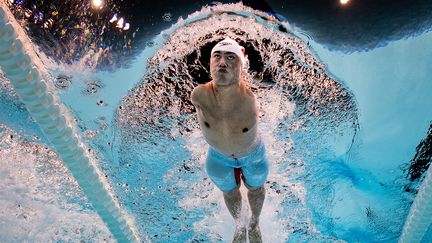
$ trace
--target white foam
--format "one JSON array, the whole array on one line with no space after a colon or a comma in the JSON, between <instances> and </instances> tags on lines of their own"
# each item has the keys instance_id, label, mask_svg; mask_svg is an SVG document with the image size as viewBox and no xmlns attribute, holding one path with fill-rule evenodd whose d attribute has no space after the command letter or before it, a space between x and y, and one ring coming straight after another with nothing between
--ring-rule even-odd
<instances>
[{"instance_id":1,"label":"white foam","mask_svg":"<svg viewBox=\"0 0 432 243\"><path fill-rule=\"evenodd\" d=\"M27 141L5 126L0 126L0 156L1 160L0 175L2 179L0 186L0 242L24 242L79 241L102 241L115 242L110 233L95 211L91 210L87 201L74 180L62 163L53 151L37 143Z\"/></svg>"}]
</instances>

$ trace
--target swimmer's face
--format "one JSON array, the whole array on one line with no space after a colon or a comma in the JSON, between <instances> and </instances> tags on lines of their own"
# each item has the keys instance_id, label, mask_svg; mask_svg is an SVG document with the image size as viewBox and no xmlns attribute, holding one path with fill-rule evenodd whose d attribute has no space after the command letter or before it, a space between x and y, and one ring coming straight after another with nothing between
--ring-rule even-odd
<instances>
[{"instance_id":1,"label":"swimmer's face","mask_svg":"<svg viewBox=\"0 0 432 243\"><path fill-rule=\"evenodd\" d=\"M228 85L239 82L240 78L242 64L240 58L235 54L231 52L216 51L212 55L210 59L210 70L211 76L215 82L219 85Z\"/></svg>"}]
</instances>

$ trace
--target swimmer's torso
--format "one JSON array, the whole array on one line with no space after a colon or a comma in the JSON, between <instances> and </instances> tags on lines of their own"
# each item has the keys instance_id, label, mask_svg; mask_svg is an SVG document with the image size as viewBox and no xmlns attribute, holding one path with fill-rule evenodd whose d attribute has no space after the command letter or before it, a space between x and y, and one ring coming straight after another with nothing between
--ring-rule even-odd
<instances>
[{"instance_id":1,"label":"swimmer's torso","mask_svg":"<svg viewBox=\"0 0 432 243\"><path fill-rule=\"evenodd\" d=\"M245 156L254 150L259 143L257 127L257 117L258 111L256 99L252 92L243 83L236 92L237 93L223 96L215 94L214 88L212 82L203 85L199 85L194 91L192 95L192 100L197 110L198 120L204 136L208 144L227 157L239 158Z\"/></svg>"}]
</instances>

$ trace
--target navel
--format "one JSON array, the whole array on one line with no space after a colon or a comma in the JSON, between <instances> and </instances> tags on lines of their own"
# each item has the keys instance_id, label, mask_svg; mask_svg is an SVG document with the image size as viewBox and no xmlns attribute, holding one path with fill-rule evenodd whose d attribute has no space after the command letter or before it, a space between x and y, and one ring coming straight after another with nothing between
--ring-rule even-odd
<instances>
[{"instance_id":1,"label":"navel","mask_svg":"<svg viewBox=\"0 0 432 243\"><path fill-rule=\"evenodd\" d=\"M245 128L241 131L244 133L248 132L248 128Z\"/></svg>"},{"instance_id":2,"label":"navel","mask_svg":"<svg viewBox=\"0 0 432 243\"><path fill-rule=\"evenodd\" d=\"M205 121L204 123L207 128L211 128L210 127L209 123Z\"/></svg>"}]
</instances>

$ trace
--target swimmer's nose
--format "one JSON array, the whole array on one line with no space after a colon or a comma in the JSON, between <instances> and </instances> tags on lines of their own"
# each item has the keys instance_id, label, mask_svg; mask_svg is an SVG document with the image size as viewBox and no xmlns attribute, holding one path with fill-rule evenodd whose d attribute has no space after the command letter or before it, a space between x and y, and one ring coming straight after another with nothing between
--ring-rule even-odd
<instances>
[{"instance_id":1,"label":"swimmer's nose","mask_svg":"<svg viewBox=\"0 0 432 243\"><path fill-rule=\"evenodd\" d=\"M220 62L219 63L219 67L227 67L226 62L224 58L221 58Z\"/></svg>"},{"instance_id":2,"label":"swimmer's nose","mask_svg":"<svg viewBox=\"0 0 432 243\"><path fill-rule=\"evenodd\" d=\"M220 58L219 63L219 67L227 67L226 62L226 61L225 57L221 57L223 58Z\"/></svg>"}]
</instances>

